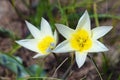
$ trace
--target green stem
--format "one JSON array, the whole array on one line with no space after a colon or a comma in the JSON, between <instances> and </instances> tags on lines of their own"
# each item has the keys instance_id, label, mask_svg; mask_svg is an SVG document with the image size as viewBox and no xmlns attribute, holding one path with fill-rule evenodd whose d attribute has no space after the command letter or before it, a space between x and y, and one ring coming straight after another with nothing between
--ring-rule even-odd
<instances>
[{"instance_id":1,"label":"green stem","mask_svg":"<svg viewBox=\"0 0 120 80\"><path fill-rule=\"evenodd\" d=\"M108 68L108 60L105 54L103 53L102 52L103 60L103 67L105 74L107 72Z\"/></svg>"},{"instance_id":2,"label":"green stem","mask_svg":"<svg viewBox=\"0 0 120 80\"><path fill-rule=\"evenodd\" d=\"M93 5L94 15L96 26L99 26L98 16L97 11L97 5L94 1Z\"/></svg>"},{"instance_id":3,"label":"green stem","mask_svg":"<svg viewBox=\"0 0 120 80\"><path fill-rule=\"evenodd\" d=\"M59 59L58 61L59 57L58 59L57 54L53 53L52 53L54 56L58 65L59 61Z\"/></svg>"},{"instance_id":4,"label":"green stem","mask_svg":"<svg viewBox=\"0 0 120 80\"><path fill-rule=\"evenodd\" d=\"M61 62L61 63L56 69L52 77L54 77L59 68L65 63L66 60L67 62L68 58L65 59L65 60Z\"/></svg>"},{"instance_id":5,"label":"green stem","mask_svg":"<svg viewBox=\"0 0 120 80\"><path fill-rule=\"evenodd\" d=\"M102 19L103 18L112 18L118 20L120 20L120 16L112 15L113 14L109 14L105 13L107 14L99 14L98 17ZM95 15L90 16L93 17Z\"/></svg>"},{"instance_id":6,"label":"green stem","mask_svg":"<svg viewBox=\"0 0 120 80\"><path fill-rule=\"evenodd\" d=\"M20 12L16 7L14 3L16 1L14 0L8 0L11 4L17 14L20 18L23 18L23 16Z\"/></svg>"},{"instance_id":7,"label":"green stem","mask_svg":"<svg viewBox=\"0 0 120 80\"><path fill-rule=\"evenodd\" d=\"M16 51L22 47L23 46L18 45L14 45L16 46L12 48L15 48L13 49L8 53L11 55L13 55ZM25 38L31 38L31 35L29 35Z\"/></svg>"},{"instance_id":8,"label":"green stem","mask_svg":"<svg viewBox=\"0 0 120 80\"><path fill-rule=\"evenodd\" d=\"M75 63L75 58L73 62L74 63L72 63L64 74L62 78L64 80L66 80L67 76L69 75L70 71Z\"/></svg>"},{"instance_id":9,"label":"green stem","mask_svg":"<svg viewBox=\"0 0 120 80\"><path fill-rule=\"evenodd\" d=\"M97 65L95 61L92 57L88 55L88 57L92 62L93 63L98 74L101 80L103 80L103 79L99 70Z\"/></svg>"},{"instance_id":10,"label":"green stem","mask_svg":"<svg viewBox=\"0 0 120 80\"><path fill-rule=\"evenodd\" d=\"M70 57L71 55L71 65L74 61L74 52L71 52Z\"/></svg>"},{"instance_id":11,"label":"green stem","mask_svg":"<svg viewBox=\"0 0 120 80\"><path fill-rule=\"evenodd\" d=\"M97 28L99 25L99 23L97 11L97 6L96 2L93 3L94 15L95 21ZM105 57L105 53L102 53L103 59L103 60L105 63L105 67L109 66L108 65L107 62L108 61L106 55ZM100 38L100 41L103 42L104 42L103 38Z\"/></svg>"},{"instance_id":12,"label":"green stem","mask_svg":"<svg viewBox=\"0 0 120 80\"><path fill-rule=\"evenodd\" d=\"M30 77L26 79L32 79L37 78L41 80L41 79L44 80L62 80L60 79L49 77Z\"/></svg>"},{"instance_id":13,"label":"green stem","mask_svg":"<svg viewBox=\"0 0 120 80\"><path fill-rule=\"evenodd\" d=\"M58 7L61 13L62 19L62 21L66 21L65 22L68 27L68 23L67 16L64 10L61 5L60 0L57 0L58 4Z\"/></svg>"}]
</instances>

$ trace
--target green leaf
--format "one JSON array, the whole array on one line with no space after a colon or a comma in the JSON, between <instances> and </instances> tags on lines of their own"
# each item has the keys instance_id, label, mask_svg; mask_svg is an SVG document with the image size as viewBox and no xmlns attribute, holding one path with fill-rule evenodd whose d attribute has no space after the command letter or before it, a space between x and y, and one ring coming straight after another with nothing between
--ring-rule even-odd
<instances>
[{"instance_id":1,"label":"green leaf","mask_svg":"<svg viewBox=\"0 0 120 80\"><path fill-rule=\"evenodd\" d=\"M21 77L28 77L29 75L27 71L22 64L18 61L17 60L15 57L5 54L0 53L0 64L5 67L7 68L16 74L18 78Z\"/></svg>"},{"instance_id":2,"label":"green leaf","mask_svg":"<svg viewBox=\"0 0 120 80\"><path fill-rule=\"evenodd\" d=\"M31 76L38 77L46 75L45 74L45 73L42 68L43 67L41 67L38 65L34 64L28 67L29 72L30 70Z\"/></svg>"},{"instance_id":3,"label":"green leaf","mask_svg":"<svg viewBox=\"0 0 120 80\"><path fill-rule=\"evenodd\" d=\"M17 38L16 37L12 31L5 29L1 27L0 28L0 36L4 38L8 37L13 39Z\"/></svg>"},{"instance_id":4,"label":"green leaf","mask_svg":"<svg viewBox=\"0 0 120 80\"><path fill-rule=\"evenodd\" d=\"M17 61L19 61L22 65L22 61L23 62L21 58L17 56L18 57L15 57Z\"/></svg>"},{"instance_id":5,"label":"green leaf","mask_svg":"<svg viewBox=\"0 0 120 80\"><path fill-rule=\"evenodd\" d=\"M36 8L36 12L35 12L34 16L31 17L31 16L30 15L31 19L30 17L30 21L34 24L36 25L34 26L39 26L40 24L41 17L43 17L45 13L46 9L47 11L46 4L47 4L46 0L43 0L39 1L39 2Z\"/></svg>"},{"instance_id":6,"label":"green leaf","mask_svg":"<svg viewBox=\"0 0 120 80\"><path fill-rule=\"evenodd\" d=\"M40 0L38 4L37 4L35 8L36 10L35 14L32 16L30 16L30 22L32 22L35 26L39 27L40 25L41 18L44 17L48 22L49 20L50 26L51 24L52 29L55 29L54 22L55 22L54 17L52 13L53 8L53 4L52 7L49 0Z\"/></svg>"},{"instance_id":7,"label":"green leaf","mask_svg":"<svg viewBox=\"0 0 120 80\"><path fill-rule=\"evenodd\" d=\"M27 80L27 78L18 78L15 80Z\"/></svg>"},{"instance_id":8,"label":"green leaf","mask_svg":"<svg viewBox=\"0 0 120 80\"><path fill-rule=\"evenodd\" d=\"M31 77L28 79L26 80L37 80L35 79L40 80L63 80L61 79L49 77Z\"/></svg>"},{"instance_id":9,"label":"green leaf","mask_svg":"<svg viewBox=\"0 0 120 80\"><path fill-rule=\"evenodd\" d=\"M119 75L117 80L120 80L120 75Z\"/></svg>"}]
</instances>

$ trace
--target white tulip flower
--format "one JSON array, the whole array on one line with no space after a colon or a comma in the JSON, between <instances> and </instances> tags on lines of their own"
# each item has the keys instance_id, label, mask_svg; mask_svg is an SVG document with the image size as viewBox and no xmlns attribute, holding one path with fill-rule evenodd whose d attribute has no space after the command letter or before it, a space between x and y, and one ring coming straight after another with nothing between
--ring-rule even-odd
<instances>
[{"instance_id":1,"label":"white tulip flower","mask_svg":"<svg viewBox=\"0 0 120 80\"><path fill-rule=\"evenodd\" d=\"M55 31L53 36L53 34L50 26L48 22L43 18L42 17L41 24L41 29L40 30L30 23L26 21L25 21L29 30L34 38L35 39L25 39L17 41L16 42L20 45L28 49L38 53L39 54L37 54L32 58L36 58L43 55L46 55L52 52L52 51L55 47L57 43L57 32Z\"/></svg>"},{"instance_id":2,"label":"white tulip flower","mask_svg":"<svg viewBox=\"0 0 120 80\"><path fill-rule=\"evenodd\" d=\"M65 53L73 51L75 51L75 57L78 67L80 68L85 62L88 52L101 52L108 51L108 48L103 45L105 44L103 44L99 41L97 40L102 37L109 32L112 28L112 26L103 26L97 27L91 30L91 28L90 19L87 11L85 11L85 12L79 20L77 26L75 30L68 27L64 25L60 24L56 24L56 26L60 34L66 38L66 40L60 43L53 51L53 52L58 53Z\"/></svg>"}]
</instances>

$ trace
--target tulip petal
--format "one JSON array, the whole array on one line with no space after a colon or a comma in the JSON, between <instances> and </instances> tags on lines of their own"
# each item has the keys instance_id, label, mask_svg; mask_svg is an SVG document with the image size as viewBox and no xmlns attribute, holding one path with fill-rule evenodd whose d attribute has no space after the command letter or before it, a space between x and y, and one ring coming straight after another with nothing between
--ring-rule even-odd
<instances>
[{"instance_id":1,"label":"tulip petal","mask_svg":"<svg viewBox=\"0 0 120 80\"><path fill-rule=\"evenodd\" d=\"M37 58L41 56L42 56L44 55L39 53L34 56L33 57L33 58Z\"/></svg>"},{"instance_id":2,"label":"tulip petal","mask_svg":"<svg viewBox=\"0 0 120 80\"><path fill-rule=\"evenodd\" d=\"M66 40L62 42L51 52L60 53L65 53L69 52L74 51L70 46L69 42Z\"/></svg>"},{"instance_id":3,"label":"tulip petal","mask_svg":"<svg viewBox=\"0 0 120 80\"><path fill-rule=\"evenodd\" d=\"M94 39L98 39L102 37L109 32L112 28L112 26L100 26L102 27L97 27L92 30L93 35L92 38Z\"/></svg>"},{"instance_id":4,"label":"tulip petal","mask_svg":"<svg viewBox=\"0 0 120 80\"><path fill-rule=\"evenodd\" d=\"M39 29L37 28L33 25L27 21L25 21L29 30L33 36L33 37L38 39L38 37L39 39L42 35Z\"/></svg>"},{"instance_id":5,"label":"tulip petal","mask_svg":"<svg viewBox=\"0 0 120 80\"><path fill-rule=\"evenodd\" d=\"M22 46L26 48L35 52L39 53L39 51L37 47L37 41L34 39L23 39L25 40L20 40L15 42Z\"/></svg>"},{"instance_id":6,"label":"tulip petal","mask_svg":"<svg viewBox=\"0 0 120 80\"><path fill-rule=\"evenodd\" d=\"M108 49L109 48L105 47L105 45L100 42L96 40L94 40L93 43L91 50L90 48L88 52L101 52L108 51Z\"/></svg>"},{"instance_id":7,"label":"tulip petal","mask_svg":"<svg viewBox=\"0 0 120 80\"><path fill-rule=\"evenodd\" d=\"M87 30L88 31L92 30L90 29L90 27L91 29L90 24L91 26L90 21L89 15L87 11L87 9L85 12L79 20L77 25L76 29L81 28L83 28Z\"/></svg>"},{"instance_id":8,"label":"tulip petal","mask_svg":"<svg viewBox=\"0 0 120 80\"><path fill-rule=\"evenodd\" d=\"M72 29L67 26L60 24L55 24L58 30L62 35L63 36L67 39L70 38L71 34L75 31Z\"/></svg>"},{"instance_id":9,"label":"tulip petal","mask_svg":"<svg viewBox=\"0 0 120 80\"><path fill-rule=\"evenodd\" d=\"M48 35L53 36L52 33L51 27L47 21L43 18L42 17L41 24L41 30L43 34L44 32L44 35Z\"/></svg>"},{"instance_id":10,"label":"tulip petal","mask_svg":"<svg viewBox=\"0 0 120 80\"><path fill-rule=\"evenodd\" d=\"M87 53L84 53L76 52L75 55L76 62L79 68L83 66L85 62L87 55Z\"/></svg>"}]
</instances>

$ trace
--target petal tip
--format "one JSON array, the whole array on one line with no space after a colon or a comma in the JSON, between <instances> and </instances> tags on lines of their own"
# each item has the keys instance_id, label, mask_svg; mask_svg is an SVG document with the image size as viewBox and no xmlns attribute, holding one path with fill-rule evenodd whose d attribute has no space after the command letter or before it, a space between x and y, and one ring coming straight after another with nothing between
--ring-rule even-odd
<instances>
[{"instance_id":1,"label":"petal tip","mask_svg":"<svg viewBox=\"0 0 120 80\"><path fill-rule=\"evenodd\" d=\"M109 26L110 30L114 27L113 26Z\"/></svg>"},{"instance_id":2,"label":"petal tip","mask_svg":"<svg viewBox=\"0 0 120 80\"><path fill-rule=\"evenodd\" d=\"M85 10L85 14L88 14L88 12L89 11Z\"/></svg>"},{"instance_id":3,"label":"petal tip","mask_svg":"<svg viewBox=\"0 0 120 80\"><path fill-rule=\"evenodd\" d=\"M25 20L25 24L27 21L28 20Z\"/></svg>"},{"instance_id":4,"label":"petal tip","mask_svg":"<svg viewBox=\"0 0 120 80\"><path fill-rule=\"evenodd\" d=\"M105 51L109 51L109 50L106 46L104 50Z\"/></svg>"},{"instance_id":5,"label":"petal tip","mask_svg":"<svg viewBox=\"0 0 120 80\"><path fill-rule=\"evenodd\" d=\"M42 55L39 53L37 54L31 58L35 58L33 59L40 57Z\"/></svg>"},{"instance_id":6,"label":"petal tip","mask_svg":"<svg viewBox=\"0 0 120 80\"><path fill-rule=\"evenodd\" d=\"M41 20L42 21L46 20L46 19L42 17Z\"/></svg>"},{"instance_id":7,"label":"petal tip","mask_svg":"<svg viewBox=\"0 0 120 80\"><path fill-rule=\"evenodd\" d=\"M85 62L87 55L87 53L83 53L75 52L75 57L76 55L75 59L76 57L76 62L79 68L83 66Z\"/></svg>"},{"instance_id":8,"label":"petal tip","mask_svg":"<svg viewBox=\"0 0 120 80\"><path fill-rule=\"evenodd\" d=\"M34 59L39 57L33 56L32 58Z\"/></svg>"},{"instance_id":9,"label":"petal tip","mask_svg":"<svg viewBox=\"0 0 120 80\"><path fill-rule=\"evenodd\" d=\"M108 32L114 27L112 26L102 26L106 28L107 31L108 29Z\"/></svg>"},{"instance_id":10,"label":"petal tip","mask_svg":"<svg viewBox=\"0 0 120 80\"><path fill-rule=\"evenodd\" d=\"M15 42L15 43L20 44L20 40L16 41Z\"/></svg>"},{"instance_id":11,"label":"petal tip","mask_svg":"<svg viewBox=\"0 0 120 80\"><path fill-rule=\"evenodd\" d=\"M26 19L25 22L27 25L27 27L29 23L30 24Z\"/></svg>"},{"instance_id":12,"label":"petal tip","mask_svg":"<svg viewBox=\"0 0 120 80\"><path fill-rule=\"evenodd\" d=\"M84 13L85 16L89 16L88 11L86 9Z\"/></svg>"},{"instance_id":13,"label":"petal tip","mask_svg":"<svg viewBox=\"0 0 120 80\"><path fill-rule=\"evenodd\" d=\"M82 64L77 63L78 68L81 68L84 64L86 62L82 62Z\"/></svg>"},{"instance_id":14,"label":"petal tip","mask_svg":"<svg viewBox=\"0 0 120 80\"><path fill-rule=\"evenodd\" d=\"M48 24L49 24L46 19L42 17L41 20L41 26Z\"/></svg>"}]
</instances>

